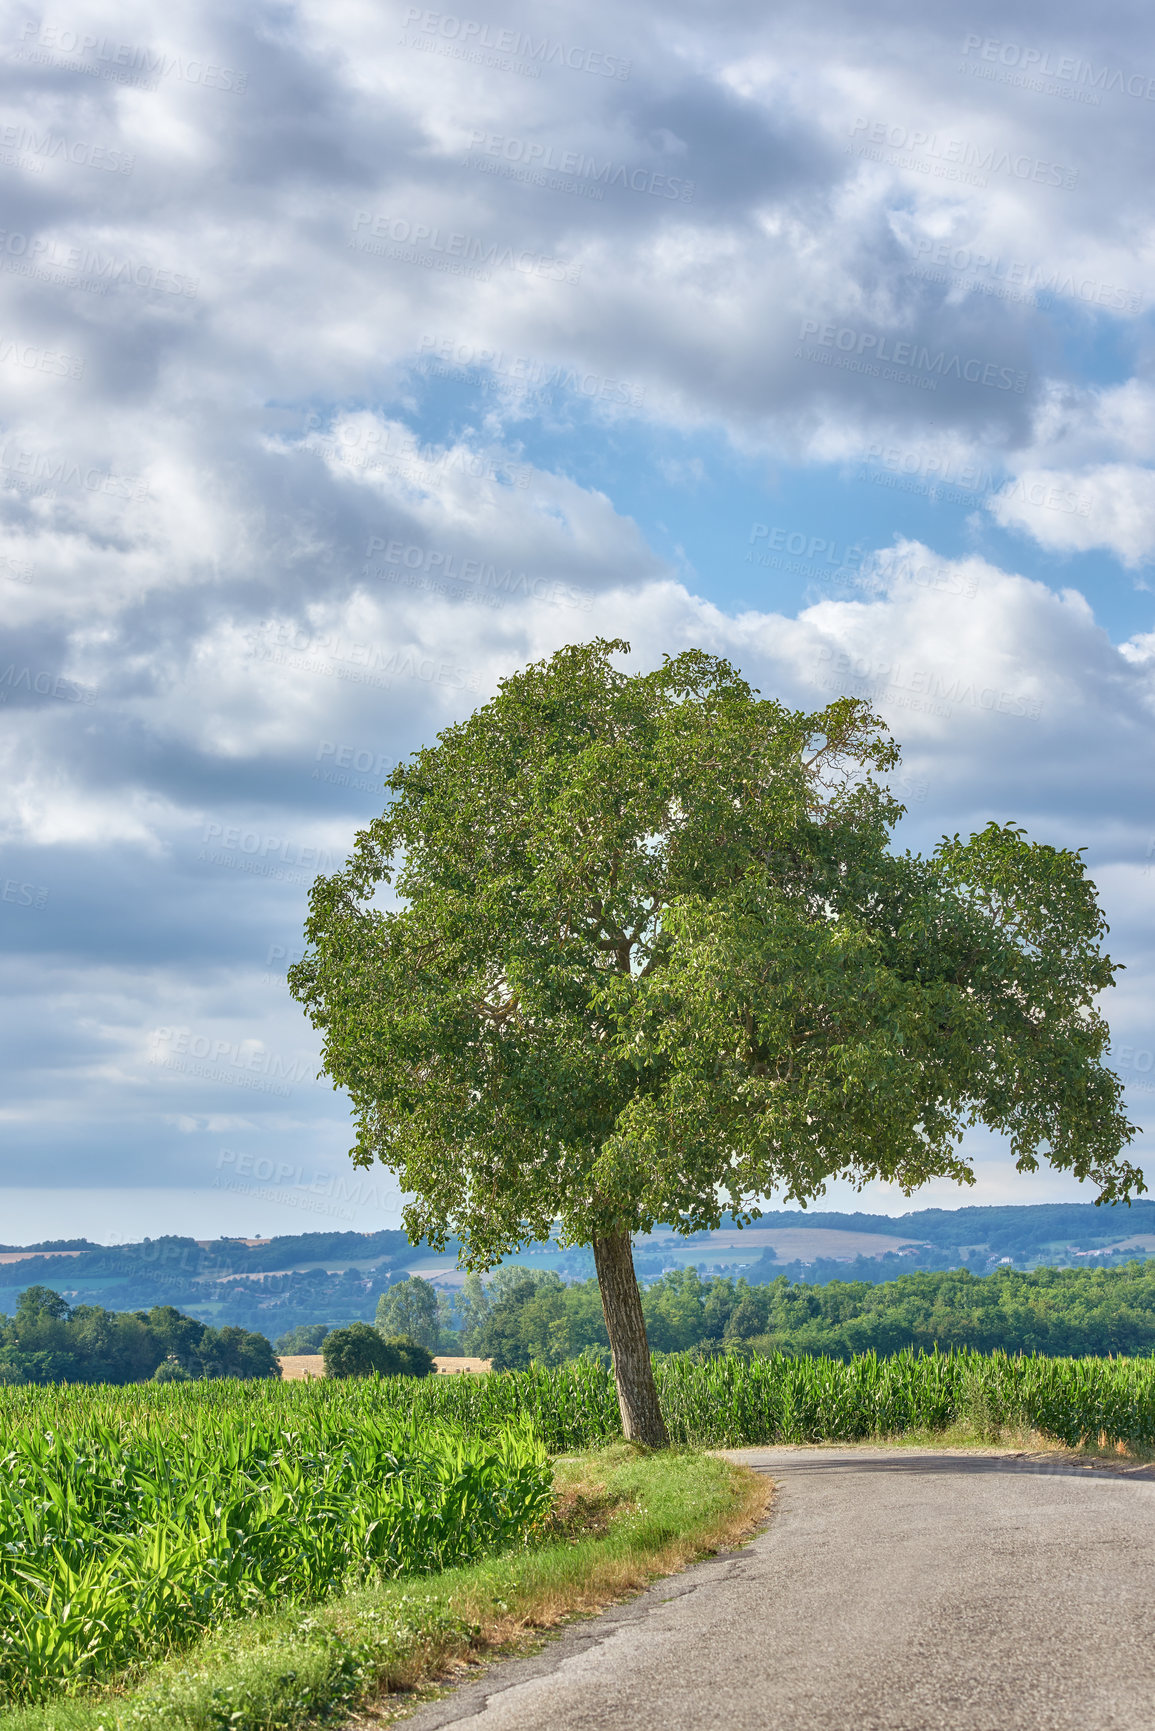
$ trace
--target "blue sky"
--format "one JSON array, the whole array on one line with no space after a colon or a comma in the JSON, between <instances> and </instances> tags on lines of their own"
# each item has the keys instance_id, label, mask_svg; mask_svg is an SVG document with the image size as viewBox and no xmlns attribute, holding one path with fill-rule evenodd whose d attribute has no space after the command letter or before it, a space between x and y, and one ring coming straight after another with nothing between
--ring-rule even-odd
<instances>
[{"instance_id":1,"label":"blue sky","mask_svg":"<svg viewBox=\"0 0 1155 1731\"><path fill-rule=\"evenodd\" d=\"M379 810L386 768L491 694L503 673L598 632L628 638L637 668L691 643L731 657L761 689L812 709L843 689L869 696L903 743L904 845L1012 817L1055 844L1086 847L1126 971L1109 1002L1116 1062L1141 1125L1154 1099L1155 394L1151 337L1155 59L1142 11L977 6L962 20L897 1L879 8L508 5L456 14L356 0L236 8L176 4L11 11L0 48L0 633L0 727L8 793L0 818L1 1240L393 1225L399 1201L389 1179L351 1185L346 1102L316 1078L316 1040L284 988L314 874L342 860L357 826ZM873 1186L860 1205L879 1208L1080 1197L1062 1177L1017 1178L997 1143L974 1136L975 1189L934 1186L911 1202Z\"/></svg>"}]
</instances>

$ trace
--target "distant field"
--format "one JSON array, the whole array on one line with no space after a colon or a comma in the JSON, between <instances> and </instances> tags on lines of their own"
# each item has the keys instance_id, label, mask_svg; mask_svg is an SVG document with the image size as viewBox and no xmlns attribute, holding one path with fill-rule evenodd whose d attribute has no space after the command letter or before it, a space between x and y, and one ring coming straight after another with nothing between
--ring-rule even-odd
<instances>
[{"instance_id":1,"label":"distant field","mask_svg":"<svg viewBox=\"0 0 1155 1731\"><path fill-rule=\"evenodd\" d=\"M320 1377L324 1375L324 1362L322 1354L304 1354L300 1355L286 1355L278 1357L283 1380L305 1380L312 1377Z\"/></svg>"},{"instance_id":2,"label":"distant field","mask_svg":"<svg viewBox=\"0 0 1155 1731\"><path fill-rule=\"evenodd\" d=\"M11 1264L34 1258L45 1257L73 1257L85 1254L80 1251L38 1251L23 1250L19 1251L0 1253L0 1264Z\"/></svg>"},{"instance_id":3,"label":"distant field","mask_svg":"<svg viewBox=\"0 0 1155 1731\"><path fill-rule=\"evenodd\" d=\"M645 1241L645 1249L693 1262L718 1260L716 1252L723 1249L745 1251L751 1261L772 1247L778 1259L784 1261L811 1261L824 1258L876 1257L922 1241L907 1238L829 1228L765 1228L754 1226L741 1231L734 1229L714 1231L707 1240L680 1240L675 1237Z\"/></svg>"},{"instance_id":4,"label":"distant field","mask_svg":"<svg viewBox=\"0 0 1155 1731\"><path fill-rule=\"evenodd\" d=\"M278 1358L282 1373L282 1380L292 1381L324 1376L324 1360L322 1354L305 1354L301 1355L286 1355ZM487 1358L436 1356L433 1360L439 1374L485 1373L491 1369L491 1363Z\"/></svg>"},{"instance_id":5,"label":"distant field","mask_svg":"<svg viewBox=\"0 0 1155 1731\"><path fill-rule=\"evenodd\" d=\"M433 1257L406 1265L404 1273L409 1276L416 1275L429 1280L440 1287L454 1289L463 1287L466 1277L466 1272L457 1266L455 1259L448 1257L441 1259ZM510 1261L519 1260L515 1255Z\"/></svg>"},{"instance_id":6,"label":"distant field","mask_svg":"<svg viewBox=\"0 0 1155 1731\"><path fill-rule=\"evenodd\" d=\"M217 1282L241 1279L257 1280L282 1277L295 1273L310 1272L318 1270L329 1273L343 1273L350 1269L369 1273L377 1268L377 1264L370 1260L332 1259L328 1260L288 1259L283 1265L274 1269L263 1269L255 1271L231 1270L222 1273L218 1270L199 1274L195 1278L204 1282ZM437 1262L429 1266L441 1266ZM408 1264L405 1273L411 1271Z\"/></svg>"}]
</instances>

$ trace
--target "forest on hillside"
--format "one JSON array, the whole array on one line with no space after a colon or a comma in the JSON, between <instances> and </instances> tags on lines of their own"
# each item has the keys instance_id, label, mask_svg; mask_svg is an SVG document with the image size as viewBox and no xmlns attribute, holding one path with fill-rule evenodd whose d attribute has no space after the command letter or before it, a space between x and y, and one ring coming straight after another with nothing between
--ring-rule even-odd
<instances>
[{"instance_id":1,"label":"forest on hillside","mask_svg":"<svg viewBox=\"0 0 1155 1731\"><path fill-rule=\"evenodd\" d=\"M0 1264L0 1312L13 1310L23 1289L35 1283L61 1291L71 1305L92 1304L117 1312L169 1306L216 1327L233 1326L275 1337L302 1325L372 1321L380 1296L418 1264L429 1270L429 1247L411 1244L402 1230L370 1232L336 1231L277 1236L258 1243L226 1238L203 1242L177 1234L109 1247L83 1239L47 1240L32 1246L0 1246L0 1253L23 1253L22 1261ZM758 1286L782 1277L795 1284L887 1283L911 1271L947 1272L962 1267L981 1277L1001 1262L1023 1272L1035 1266L1117 1266L1143 1253L1125 1244L1140 1233L1155 1236L1155 1202L1138 1200L1128 1207L1069 1203L917 1210L902 1216L799 1209L767 1211L755 1224L761 1228L818 1228L857 1235L846 1243L857 1252L863 1234L909 1240L911 1249L874 1256L831 1254L806 1261L720 1248L715 1235L705 1232L683 1237L663 1231L637 1241L634 1265L643 1287L661 1280L673 1264L692 1264L704 1278L720 1273ZM526 1246L510 1262L550 1268L569 1282L584 1282L595 1273L589 1249L549 1244ZM451 1240L443 1264L447 1273L454 1269L457 1247Z\"/></svg>"},{"instance_id":2,"label":"forest on hillside","mask_svg":"<svg viewBox=\"0 0 1155 1731\"><path fill-rule=\"evenodd\" d=\"M645 1290L642 1300L650 1346L654 1352L774 1352L845 1359L870 1351L887 1356L908 1348L928 1350L956 1347L1058 1356L1149 1356L1155 1353L1155 1261L1135 1261L1116 1269L1001 1269L983 1278L966 1271L909 1273L885 1284L833 1281L821 1286L783 1278L755 1286L742 1278L703 1278L693 1269L668 1273ZM595 1282L565 1285L545 1274L504 1270L502 1293L465 1316L464 1349L492 1358L496 1367L519 1368L533 1361L556 1365L584 1353L609 1354Z\"/></svg>"},{"instance_id":3,"label":"forest on hillside","mask_svg":"<svg viewBox=\"0 0 1155 1731\"><path fill-rule=\"evenodd\" d=\"M909 1273L885 1284L836 1280L821 1286L779 1278L763 1285L727 1276L706 1278L692 1268L668 1273L644 1288L642 1299L650 1348L655 1353L827 1356L847 1360L857 1354L961 1348L1054 1356L1155 1355L1155 1261L1134 1261L1121 1268L999 1270L982 1278L966 1270ZM521 1369L533 1363L555 1366L580 1357L610 1358L597 1281L565 1283L553 1272L515 1266L505 1267L487 1281L472 1275L451 1303L418 1277L396 1285L378 1307L378 1325L393 1333L409 1314L429 1319L418 1332L430 1350L488 1357L497 1369ZM321 1323L297 1328L277 1339L279 1352L318 1352L328 1330Z\"/></svg>"},{"instance_id":4,"label":"forest on hillside","mask_svg":"<svg viewBox=\"0 0 1155 1731\"><path fill-rule=\"evenodd\" d=\"M96 1305L70 1306L58 1292L36 1284L21 1293L13 1317L0 1316L0 1384L126 1384L148 1380L173 1382L232 1377L244 1379L281 1374L267 1337L232 1326L216 1329L164 1305L145 1312L113 1312Z\"/></svg>"},{"instance_id":5,"label":"forest on hillside","mask_svg":"<svg viewBox=\"0 0 1155 1731\"><path fill-rule=\"evenodd\" d=\"M655 1354L828 1356L846 1361L858 1354L957 1349L1076 1357L1155 1356L1155 1263L1154 1259L1114 1268L999 1270L982 1278L966 1270L907 1273L889 1282L834 1281L821 1285L779 1278L757 1285L741 1277L703 1277L693 1268L668 1272L643 1290L643 1304L650 1347ZM72 1306L58 1293L37 1285L21 1294L14 1317L0 1317L0 1382L106 1382L277 1374L267 1336L231 1326L213 1328L170 1307L119 1313L87 1304ZM473 1274L451 1301L418 1276L385 1290L376 1315L384 1334L409 1333L430 1350L491 1358L496 1370L558 1365L583 1357L608 1361L608 1343L596 1281L565 1283L555 1272L512 1265L485 1279ZM276 1353L319 1352L332 1325L314 1320L277 1337Z\"/></svg>"}]
</instances>

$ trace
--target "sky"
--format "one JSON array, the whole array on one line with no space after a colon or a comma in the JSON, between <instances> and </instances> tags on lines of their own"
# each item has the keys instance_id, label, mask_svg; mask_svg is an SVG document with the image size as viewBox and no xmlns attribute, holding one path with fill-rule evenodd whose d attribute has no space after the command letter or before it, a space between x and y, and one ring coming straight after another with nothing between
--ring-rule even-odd
<instances>
[{"instance_id":1,"label":"sky","mask_svg":"<svg viewBox=\"0 0 1155 1731\"><path fill-rule=\"evenodd\" d=\"M397 1224L400 1198L389 1174L353 1174L348 1101L317 1076L318 1040L286 989L315 875L340 865L392 765L493 695L499 678L569 642L622 636L634 670L691 645L731 658L762 692L812 711L844 691L869 698L903 745L901 847L1014 819L1040 841L1085 850L1125 970L1105 1004L1132 1118L1154 1116L1155 378L1152 348L1155 49L1142 7L754 4L513 4L449 13L364 0L80 6L57 10L10 6L0 30L0 718L6 794L0 810L0 1241L376 1228ZM975 1187L830 1189L825 1205L873 1210L1093 1198L1060 1174L1020 1177L995 1139L974 1133Z\"/></svg>"}]
</instances>

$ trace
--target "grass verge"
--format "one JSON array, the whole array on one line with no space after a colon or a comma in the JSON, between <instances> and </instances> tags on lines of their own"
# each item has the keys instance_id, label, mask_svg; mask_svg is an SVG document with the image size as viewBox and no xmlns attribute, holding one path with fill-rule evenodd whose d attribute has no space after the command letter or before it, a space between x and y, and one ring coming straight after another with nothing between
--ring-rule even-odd
<instances>
[{"instance_id":1,"label":"grass verge","mask_svg":"<svg viewBox=\"0 0 1155 1731\"><path fill-rule=\"evenodd\" d=\"M286 1731L336 1719L380 1725L465 1664L525 1647L557 1623L596 1611L705 1554L731 1545L757 1527L770 1499L769 1481L729 1461L683 1450L646 1454L620 1444L556 1461L557 1498L550 1532L533 1547L433 1576L365 1586L307 1608L288 1608L224 1626L204 1637L195 1648L149 1669L136 1683L31 1708L0 1711L0 1731Z\"/></svg>"}]
</instances>

